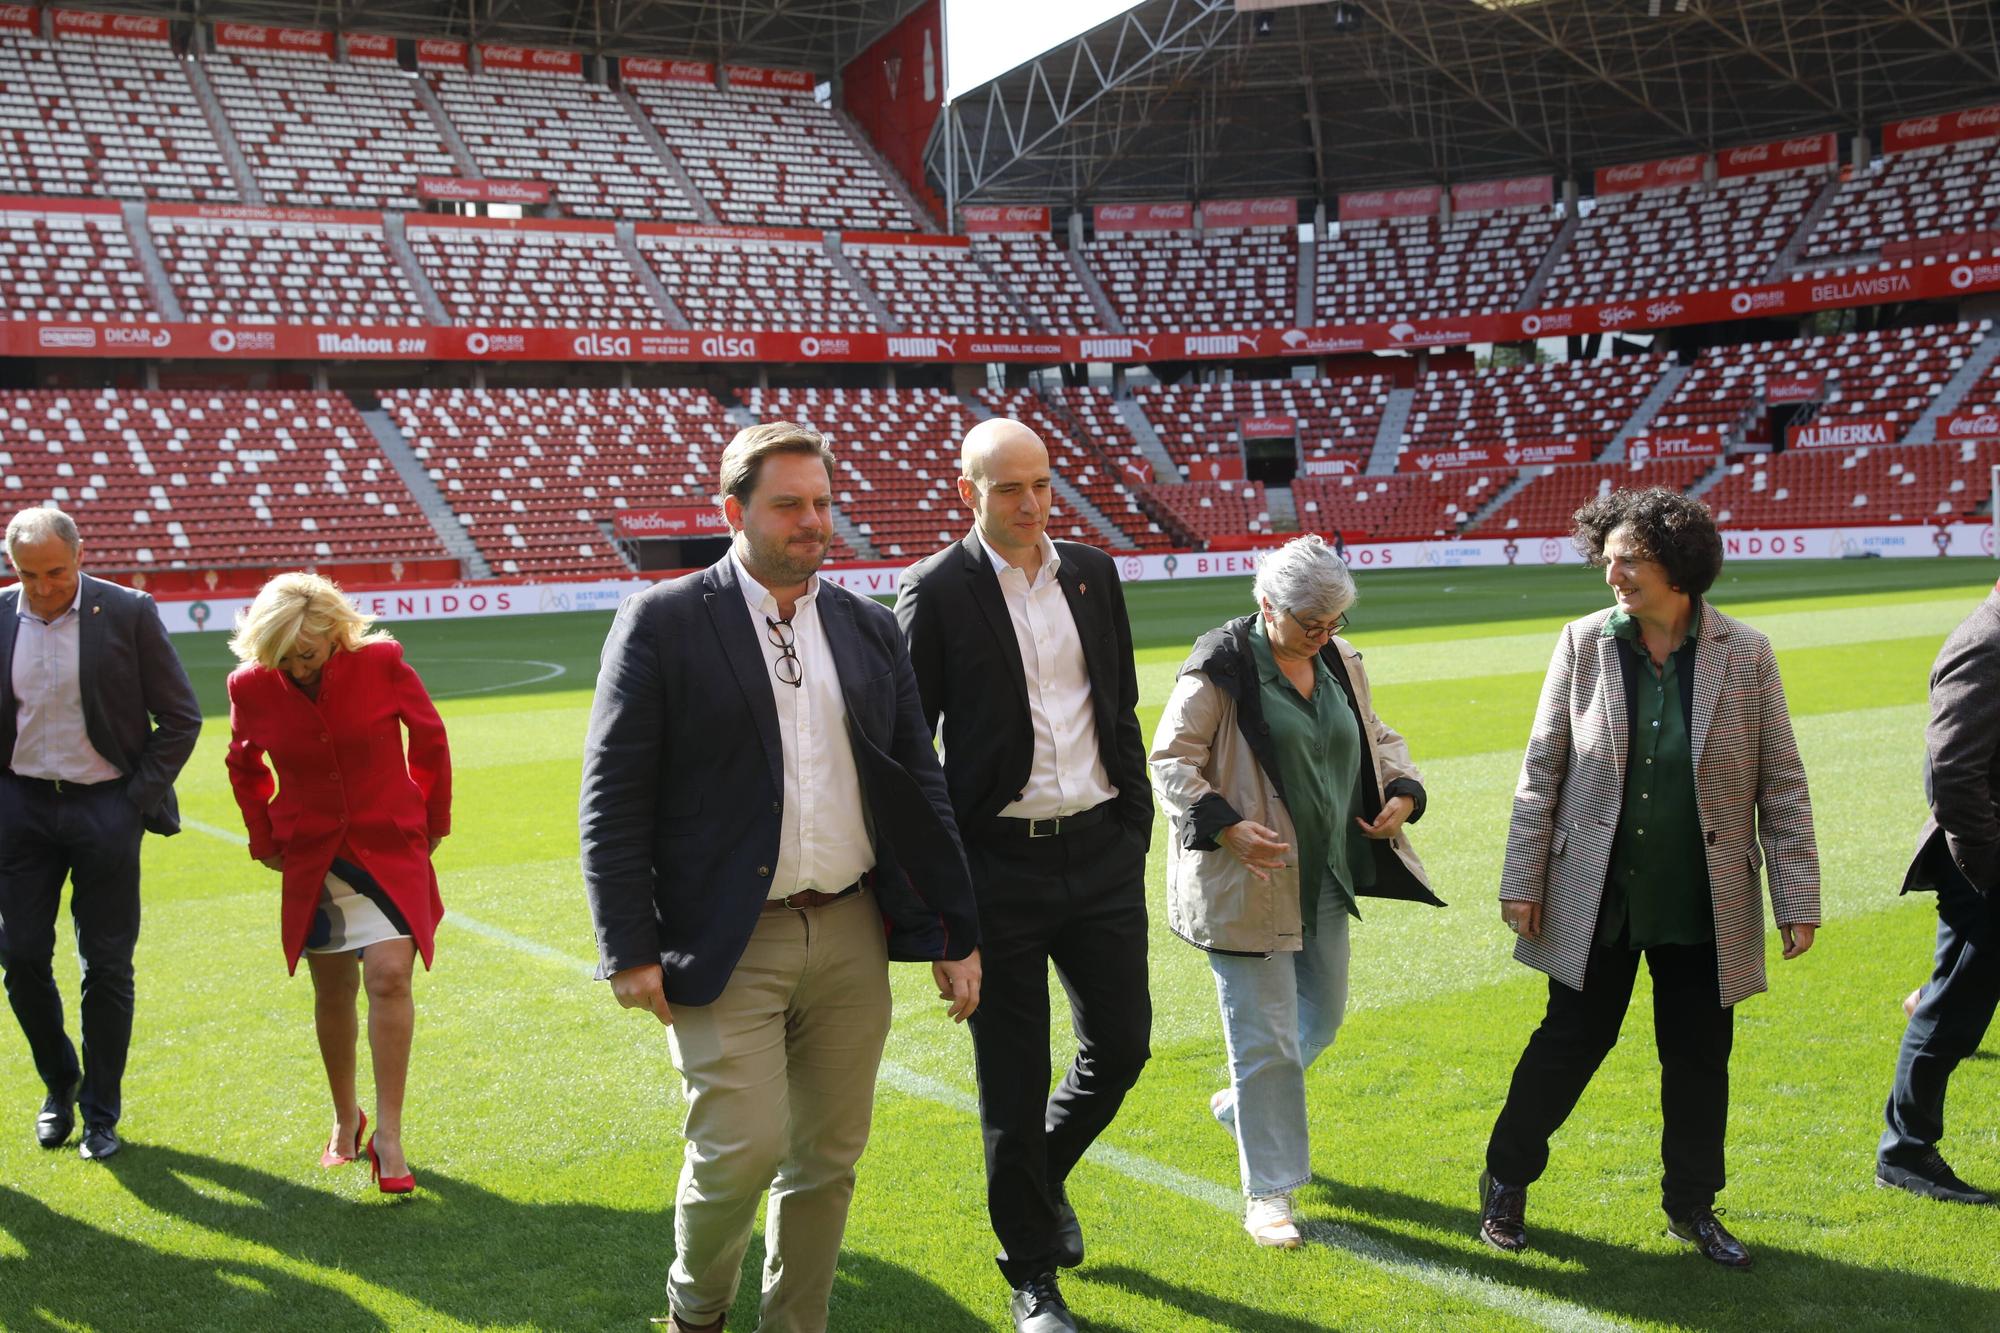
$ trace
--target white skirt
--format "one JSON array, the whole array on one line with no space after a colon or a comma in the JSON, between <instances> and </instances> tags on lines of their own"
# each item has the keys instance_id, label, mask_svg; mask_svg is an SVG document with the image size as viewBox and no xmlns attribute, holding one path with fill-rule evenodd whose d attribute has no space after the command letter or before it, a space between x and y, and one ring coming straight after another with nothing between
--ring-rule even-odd
<instances>
[{"instance_id":1,"label":"white skirt","mask_svg":"<svg viewBox=\"0 0 2000 1333\"><path fill-rule=\"evenodd\" d=\"M304 952L311 954L337 954L357 951L369 945L411 936L385 895L362 868L337 858L327 874Z\"/></svg>"}]
</instances>

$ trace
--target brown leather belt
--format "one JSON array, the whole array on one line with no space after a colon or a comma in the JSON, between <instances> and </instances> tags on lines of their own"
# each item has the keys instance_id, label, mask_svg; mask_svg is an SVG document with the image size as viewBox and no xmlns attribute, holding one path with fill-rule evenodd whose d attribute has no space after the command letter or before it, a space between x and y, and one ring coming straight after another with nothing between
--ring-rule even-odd
<instances>
[{"instance_id":1,"label":"brown leather belt","mask_svg":"<svg viewBox=\"0 0 2000 1333\"><path fill-rule=\"evenodd\" d=\"M859 881L837 892L831 893L815 890L802 890L778 899L766 899L764 911L783 910L801 911L826 905L860 892L861 885Z\"/></svg>"}]
</instances>

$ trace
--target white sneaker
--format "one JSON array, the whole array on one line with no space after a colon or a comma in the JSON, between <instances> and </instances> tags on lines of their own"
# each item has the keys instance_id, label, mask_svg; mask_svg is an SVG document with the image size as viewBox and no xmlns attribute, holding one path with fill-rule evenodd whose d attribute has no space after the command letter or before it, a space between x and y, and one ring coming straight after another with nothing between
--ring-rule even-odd
<instances>
[{"instance_id":1,"label":"white sneaker","mask_svg":"<svg viewBox=\"0 0 2000 1333\"><path fill-rule=\"evenodd\" d=\"M1299 1248L1302 1244L1302 1236L1293 1219L1291 1196L1287 1193L1251 1196L1247 1205L1244 1224L1246 1230L1258 1245L1277 1248Z\"/></svg>"}]
</instances>

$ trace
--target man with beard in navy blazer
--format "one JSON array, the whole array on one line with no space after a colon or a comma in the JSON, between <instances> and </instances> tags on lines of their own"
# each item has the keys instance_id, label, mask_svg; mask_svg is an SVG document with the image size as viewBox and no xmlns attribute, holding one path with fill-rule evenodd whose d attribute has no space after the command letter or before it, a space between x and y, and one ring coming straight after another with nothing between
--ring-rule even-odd
<instances>
[{"instance_id":1,"label":"man with beard in navy blazer","mask_svg":"<svg viewBox=\"0 0 2000 1333\"><path fill-rule=\"evenodd\" d=\"M769 1189L760 1327L767 1333L818 1333L826 1328L828 1300L890 1018L889 960L927 961L954 1020L969 1018L980 1004L978 929L964 858L903 642L890 611L817 576L831 539L832 454L816 431L795 423L769 423L740 431L720 460L721 505L733 535L730 553L710 568L639 593L622 606L604 648L587 740L581 795L582 865L601 956L598 970L623 1006L648 1010L669 1026L672 1057L686 1090L685 1158L676 1199L668 1324L682 1333L719 1328L736 1295L758 1200Z\"/></svg>"}]
</instances>

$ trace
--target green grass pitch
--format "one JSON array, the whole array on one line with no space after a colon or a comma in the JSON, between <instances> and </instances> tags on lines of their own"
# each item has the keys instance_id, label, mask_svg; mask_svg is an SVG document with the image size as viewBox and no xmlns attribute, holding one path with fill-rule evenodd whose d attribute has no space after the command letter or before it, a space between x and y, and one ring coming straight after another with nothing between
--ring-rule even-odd
<instances>
[{"instance_id":1,"label":"green grass pitch","mask_svg":"<svg viewBox=\"0 0 2000 1333\"><path fill-rule=\"evenodd\" d=\"M1356 931L1349 1023L1309 1080L1315 1180L1298 1198L1312 1244L1298 1253L1259 1252L1239 1230L1233 1150L1205 1111L1225 1072L1213 985L1203 958L1160 925L1162 826L1152 867L1154 1059L1121 1116L1071 1182L1090 1257L1063 1285L1087 1330L1518 1329L1992 1329L2000 1326L2000 1217L1874 1189L1871 1158L1902 1020L1898 1000L1928 973L1933 907L1894 893L1922 813L1919 773L1926 674L1941 639L1988 589L1993 567L1961 561L1732 565L1713 599L1775 639L1811 781L1825 875L1821 942L1798 962L1770 961L1773 991L1745 1003L1737 1027L1726 1218L1758 1258L1749 1274L1716 1270L1661 1234L1656 1071L1644 979L1620 1044L1555 1144L1551 1171L1530 1194L1531 1253L1506 1258L1474 1236L1474 1178L1514 1060L1542 1010L1544 981L1512 962L1494 904L1509 799L1555 627L1605 601L1595 574L1574 568L1364 573L1351 633L1366 654L1382 715L1408 737L1432 795L1415 840L1449 909L1375 902ZM406 1140L421 1191L397 1204L369 1191L365 1167L316 1168L330 1119L311 1029L310 981L286 978L277 939L277 878L248 860L223 772L225 648L220 634L180 642L212 720L180 784L187 834L148 841L138 1019L126 1092L128 1151L103 1167L35 1148L29 1127L41 1090L10 1023L0 1045L0 1328L44 1330L638 1329L662 1311L681 1105L662 1029L586 978L593 945L577 864L576 793L590 686L606 615L406 625L398 631L449 720L457 769L456 830L438 855L447 910L434 974L422 975ZM897 1013L832 1309L835 1330L971 1330L1009 1327L985 1212L968 1034L944 1020L923 968L896 968ZM1245 580L1131 588L1147 735L1192 637L1251 604ZM1981 1057L1956 1076L1946 1152L1969 1180L2000 1188L2000 1063ZM729 1326L755 1327L754 1270Z\"/></svg>"}]
</instances>

